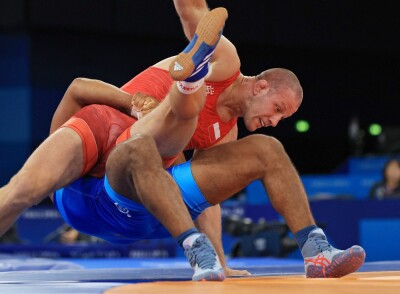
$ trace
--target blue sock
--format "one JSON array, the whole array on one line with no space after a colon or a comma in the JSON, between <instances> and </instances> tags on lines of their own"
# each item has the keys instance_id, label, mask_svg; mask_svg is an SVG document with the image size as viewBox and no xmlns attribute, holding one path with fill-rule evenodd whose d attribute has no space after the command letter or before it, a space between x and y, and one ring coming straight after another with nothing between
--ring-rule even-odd
<instances>
[{"instance_id":1,"label":"blue sock","mask_svg":"<svg viewBox=\"0 0 400 294\"><path fill-rule=\"evenodd\" d=\"M175 239L180 246L183 247L183 241L188 237L191 235L196 233L199 234L198 230L196 228L192 228L184 232L177 237Z\"/></svg>"},{"instance_id":2,"label":"blue sock","mask_svg":"<svg viewBox=\"0 0 400 294\"><path fill-rule=\"evenodd\" d=\"M300 230L296 233L295 234L295 238L301 250L306 241L307 241L309 233L318 227L315 225L310 225L312 226L308 226Z\"/></svg>"}]
</instances>

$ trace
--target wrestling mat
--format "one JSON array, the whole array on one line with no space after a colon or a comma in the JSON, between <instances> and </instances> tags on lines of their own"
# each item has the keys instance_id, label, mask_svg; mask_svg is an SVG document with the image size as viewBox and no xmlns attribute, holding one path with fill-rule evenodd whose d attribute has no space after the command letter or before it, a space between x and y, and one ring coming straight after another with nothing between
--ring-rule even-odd
<instances>
[{"instance_id":1,"label":"wrestling mat","mask_svg":"<svg viewBox=\"0 0 400 294\"><path fill-rule=\"evenodd\" d=\"M228 264L234 268L246 269L254 275L247 277L229 277L223 282L191 282L192 271L184 258L152 259L71 259L57 260L36 258L32 259L26 259L0 258L0 293L14 294L23 293L101 293L112 294L133 293L137 294L152 293L204 293L211 294L216 293L233 294L242 293L246 294L259 293L294 293L298 294L309 293L329 294L338 293L377 293L381 294L392 293L400 293L400 261L380 262L366 262L359 271L346 277L338 279L305 279L302 260L278 259L271 258L237 259L228 260Z\"/></svg>"}]
</instances>

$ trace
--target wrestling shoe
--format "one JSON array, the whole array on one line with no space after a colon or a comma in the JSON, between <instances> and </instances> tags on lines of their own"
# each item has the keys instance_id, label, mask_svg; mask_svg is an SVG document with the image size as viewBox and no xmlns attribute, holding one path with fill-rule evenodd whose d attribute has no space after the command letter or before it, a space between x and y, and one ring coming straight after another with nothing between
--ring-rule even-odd
<instances>
[{"instance_id":1,"label":"wrestling shoe","mask_svg":"<svg viewBox=\"0 0 400 294\"><path fill-rule=\"evenodd\" d=\"M192 280L197 281L223 281L225 278L224 272L222 268L218 258L212 245L208 239L205 235L201 234L193 243L191 246L184 246L184 254L188 259L190 264L194 271L193 275Z\"/></svg>"},{"instance_id":2,"label":"wrestling shoe","mask_svg":"<svg viewBox=\"0 0 400 294\"><path fill-rule=\"evenodd\" d=\"M354 272L359 269L364 262L366 254L363 248L357 245L345 250L340 250L333 247L329 244L324 233L321 229L316 229L309 233L308 239L302 249L302 254L304 258L306 278L338 278Z\"/></svg>"},{"instance_id":3,"label":"wrestling shoe","mask_svg":"<svg viewBox=\"0 0 400 294\"><path fill-rule=\"evenodd\" d=\"M211 58L216 47L220 39L225 22L228 16L227 9L220 7L222 8L217 8L210 11L201 19L197 27L193 38L186 48L176 58L170 65L169 72L173 80L179 81L196 82L208 74L208 63Z\"/></svg>"}]
</instances>

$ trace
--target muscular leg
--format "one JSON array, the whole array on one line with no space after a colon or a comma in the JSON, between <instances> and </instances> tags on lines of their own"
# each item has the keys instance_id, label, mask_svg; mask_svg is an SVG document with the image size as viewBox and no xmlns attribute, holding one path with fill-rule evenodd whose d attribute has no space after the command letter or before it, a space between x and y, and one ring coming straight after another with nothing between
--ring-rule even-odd
<instances>
[{"instance_id":1,"label":"muscular leg","mask_svg":"<svg viewBox=\"0 0 400 294\"><path fill-rule=\"evenodd\" d=\"M195 226L180 195L179 189L169 174L163 169L161 158L157 151L157 147L152 137L136 135L123 143L118 145L111 153L107 162L106 171L108 179L110 184L117 193L140 203L148 209L167 229L174 238L183 232Z\"/></svg>"},{"instance_id":2,"label":"muscular leg","mask_svg":"<svg viewBox=\"0 0 400 294\"><path fill-rule=\"evenodd\" d=\"M131 135L138 134L146 134L150 135L155 139L159 153L163 156L173 156L182 151L194 133L197 123L198 115L203 107L206 98L204 84L195 92L191 94L183 94L178 91L175 83L172 87L169 94L163 102L158 107L138 121L131 127Z\"/></svg>"},{"instance_id":3,"label":"muscular leg","mask_svg":"<svg viewBox=\"0 0 400 294\"><path fill-rule=\"evenodd\" d=\"M299 177L294 167L279 141L271 137L260 135L252 135L238 141L217 146L199 153L192 161L191 167L194 177L205 197L212 204L220 203L242 189L254 180L260 179L267 191L272 205L285 219L292 232L296 232L305 227L315 224L309 206L306 194Z\"/></svg>"},{"instance_id":4,"label":"muscular leg","mask_svg":"<svg viewBox=\"0 0 400 294\"><path fill-rule=\"evenodd\" d=\"M174 66L170 71L172 77L176 80L187 79L186 82L177 82L172 86L168 96L158 107L149 114L135 123L130 130L132 139L116 147L107 162L107 175L111 185L116 192L144 205L169 231L175 237L195 226L180 196L180 191L172 179L162 168L160 156L173 156L181 152L189 141L196 128L198 116L204 105L206 95L204 83L204 77L207 72L207 63L220 38L227 13L225 9L216 9L207 14L200 22L196 31L197 37L177 58L173 64L180 66L178 73L174 73ZM200 47L206 50L195 51Z\"/></svg>"},{"instance_id":5,"label":"muscular leg","mask_svg":"<svg viewBox=\"0 0 400 294\"><path fill-rule=\"evenodd\" d=\"M79 135L70 129L66 128L62 128L51 135L35 150L18 173L11 179L9 183L0 189L0 235L4 234L7 230L24 210L38 203L57 189L71 182L80 176L82 169L83 156L82 153L82 143Z\"/></svg>"},{"instance_id":6,"label":"muscular leg","mask_svg":"<svg viewBox=\"0 0 400 294\"><path fill-rule=\"evenodd\" d=\"M193 280L224 280L222 268L211 244L207 238L199 234L183 201L178 187L163 168L160 156L173 156L181 152L189 141L195 130L199 113L204 105L206 95L204 83L204 78L208 69L207 64L219 40L227 14L225 9L221 8L212 11L202 18L196 30L196 37L177 58L170 69L171 77L178 81L172 87L168 96L157 108L148 115L134 124L130 130L132 138L126 142L117 146L108 159L106 169L110 184L116 192L144 205L164 226L185 250L185 254L188 258L194 271Z\"/></svg>"},{"instance_id":7,"label":"muscular leg","mask_svg":"<svg viewBox=\"0 0 400 294\"><path fill-rule=\"evenodd\" d=\"M198 115L203 108L206 96L204 82L204 77L207 73L208 69L207 65L219 41L225 21L227 17L227 12L223 7L212 11L202 18L196 29L196 36L183 52L179 54L171 65L170 70L171 77L178 81L172 86L168 96L158 107L145 117L139 120L131 127L130 132L133 139L117 146L107 161L107 173L111 185L117 192L143 204L147 208L164 224L168 223L168 215L170 210L165 208L159 209L162 205L155 196L163 191L172 192L165 196L165 205L172 210L170 215L182 213L185 220L190 220L189 214L181 199L179 191L176 185L162 168L160 156L173 156L182 151L195 131ZM151 179L159 180L161 186L155 185ZM141 176L145 171L150 177ZM189 225L193 225L191 219ZM153 190L158 193L149 192ZM173 189L168 189L169 185Z\"/></svg>"},{"instance_id":8,"label":"muscular leg","mask_svg":"<svg viewBox=\"0 0 400 294\"><path fill-rule=\"evenodd\" d=\"M182 151L192 136L196 128L198 115L203 108L206 96L204 82L204 78L208 72L208 63L211 58L221 36L224 25L227 18L227 11L223 8L218 8L211 11L202 17L196 28L195 36L187 47L177 57L170 65L170 76L177 82L172 86L169 94L163 102L151 113L133 125L131 129L131 135L136 134L147 134L152 136L155 140L159 151L162 156L173 156Z\"/></svg>"},{"instance_id":9,"label":"muscular leg","mask_svg":"<svg viewBox=\"0 0 400 294\"><path fill-rule=\"evenodd\" d=\"M364 249L356 245L344 250L336 249L330 245L323 231L316 227L308 203L307 197L298 175L280 143L271 137L259 135L253 135L239 141L218 146L205 151L194 158L191 165L193 175L205 198L212 204L220 203L254 180L261 179L268 192L272 205L285 219L290 229L294 233L304 259L306 276L310 278L336 278L344 276L357 270L363 263L365 259L365 253Z\"/></svg>"}]
</instances>

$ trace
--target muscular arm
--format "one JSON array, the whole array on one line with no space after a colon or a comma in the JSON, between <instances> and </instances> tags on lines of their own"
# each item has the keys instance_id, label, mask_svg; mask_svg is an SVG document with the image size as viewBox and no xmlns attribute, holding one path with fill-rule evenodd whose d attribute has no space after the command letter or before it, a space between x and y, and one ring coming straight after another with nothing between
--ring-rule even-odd
<instances>
[{"instance_id":1,"label":"muscular arm","mask_svg":"<svg viewBox=\"0 0 400 294\"><path fill-rule=\"evenodd\" d=\"M208 208L202 212L200 216L196 219L195 224L198 230L203 233L206 234L212 243L220 260L222 267L224 268L226 267L226 263L223 250L221 238L221 233L222 229L221 222L221 214L220 205L215 205Z\"/></svg>"},{"instance_id":2,"label":"muscular arm","mask_svg":"<svg viewBox=\"0 0 400 294\"><path fill-rule=\"evenodd\" d=\"M220 259L222 267L224 268L225 273L227 276L250 275L249 271L243 270L234 270L228 267L227 266L225 259L221 236L222 229L221 222L221 211L219 205L215 205L205 210L198 218L195 223L197 228L202 232L206 234L212 243ZM216 144L214 146L237 140L238 129L236 124L225 137ZM195 149L193 157L197 156L203 150Z\"/></svg>"},{"instance_id":3,"label":"muscular arm","mask_svg":"<svg viewBox=\"0 0 400 294\"><path fill-rule=\"evenodd\" d=\"M222 266L227 276L242 275L250 275L249 271L243 270L234 270L227 267L222 244L221 231L222 231L221 220L221 210L219 205L215 205L208 208L199 216L195 222L195 224L199 231L207 235L213 245L220 260Z\"/></svg>"},{"instance_id":4,"label":"muscular arm","mask_svg":"<svg viewBox=\"0 0 400 294\"><path fill-rule=\"evenodd\" d=\"M238 136L238 129L237 125L238 124L234 125L230 131L226 134L224 138L223 138L214 145L212 146L214 146L230 142L236 141ZM210 148L212 148L211 146Z\"/></svg>"},{"instance_id":5,"label":"muscular arm","mask_svg":"<svg viewBox=\"0 0 400 294\"><path fill-rule=\"evenodd\" d=\"M238 136L238 128L236 124L222 139L215 144L208 148L212 148L214 146L219 145L230 142L236 141ZM195 151L194 149L193 157L197 156L200 153L205 149L196 149Z\"/></svg>"},{"instance_id":6,"label":"muscular arm","mask_svg":"<svg viewBox=\"0 0 400 294\"><path fill-rule=\"evenodd\" d=\"M86 105L95 104L103 104L117 109L129 115L132 107L131 102L131 95L110 84L97 80L82 78L77 78L70 84L54 114L51 125L50 134L58 128L70 118L74 114Z\"/></svg>"},{"instance_id":7,"label":"muscular arm","mask_svg":"<svg viewBox=\"0 0 400 294\"><path fill-rule=\"evenodd\" d=\"M178 156L172 165L173 166L181 164L186 162L186 160L185 156L183 152L180 152Z\"/></svg>"}]
</instances>

